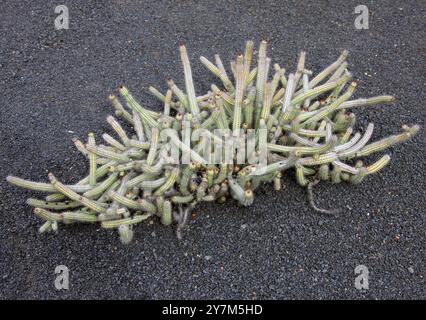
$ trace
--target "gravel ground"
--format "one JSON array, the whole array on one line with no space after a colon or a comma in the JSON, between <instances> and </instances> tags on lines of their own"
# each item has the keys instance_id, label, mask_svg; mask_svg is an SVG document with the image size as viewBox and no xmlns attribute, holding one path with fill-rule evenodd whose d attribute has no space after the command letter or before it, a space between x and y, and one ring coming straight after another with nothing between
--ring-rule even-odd
<instances>
[{"instance_id":1,"label":"gravel ground","mask_svg":"<svg viewBox=\"0 0 426 320\"><path fill-rule=\"evenodd\" d=\"M426 239L425 202L425 129L409 143L390 149L392 163L387 169L358 186L322 184L316 188L317 200L322 206L345 208L344 214L337 219L317 215L308 207L305 190L297 186L292 175L285 175L285 190L277 193L266 187L256 192L255 205L241 209L234 204L199 206L183 241L177 242L173 230L158 223L140 225L136 230L134 242L129 246L122 246L115 233L92 226L65 226L56 234L37 234L39 221L25 204L25 199L38 194L7 185L3 178L9 174L46 182L48 169L65 181L76 181L88 171L87 165L71 143L72 136L84 137L91 129L98 135L109 129L104 118L113 111L105 97L124 82L140 100L158 111L162 107L146 92L149 84L165 90L164 77L170 73L182 86L183 77L177 49L180 39L187 44L199 92L206 92L213 79L197 60L199 56L219 53L226 62L242 50L246 39L270 38L269 56L288 69L294 66L299 50L307 50L307 66L316 73L334 60L343 49L349 49L351 69L359 81L357 97L392 93L399 99L395 105L357 111L359 129L363 129L370 120L376 124L375 138L397 132L403 123L425 125L425 4L421 1L363 1L370 8L370 30L354 30L354 8L360 1L267 1L262 5L250 1L229 3L225 1L22 1L2 0L0 4L1 155L0 160L0 298L5 299L222 299L421 299L426 299L425 244ZM54 29L54 7L59 4L68 5L70 15L70 29L58 31ZM369 290L362 292L354 288L354 268L361 263L370 270ZM70 271L70 289L59 291L53 287L56 265L66 265Z\"/></svg>"}]
</instances>

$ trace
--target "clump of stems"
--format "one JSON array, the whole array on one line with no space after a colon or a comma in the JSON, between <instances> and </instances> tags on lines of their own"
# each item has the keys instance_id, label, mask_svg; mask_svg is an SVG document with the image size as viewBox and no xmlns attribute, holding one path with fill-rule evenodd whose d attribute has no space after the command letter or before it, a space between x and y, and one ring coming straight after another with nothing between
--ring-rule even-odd
<instances>
[{"instance_id":1,"label":"clump of stems","mask_svg":"<svg viewBox=\"0 0 426 320\"><path fill-rule=\"evenodd\" d=\"M295 71L286 75L286 71L277 64L272 65L267 53L268 40L262 40L257 55L253 56L253 42L248 40L243 54L238 55L231 65L231 72L227 72L218 54L214 56L214 63L204 56L200 58L202 64L219 79L221 85L213 85L205 95L197 95L187 50L184 44L179 45L185 88L179 88L171 78L167 78L168 89L163 93L151 86L149 90L165 106L162 113L155 112L139 103L125 86L119 86L118 94L110 94L109 99L115 110L115 116L108 116L107 121L113 130L102 135L103 144L90 132L86 143L76 138L72 141L89 163L89 174L76 183L65 184L53 173L48 173L48 182L35 182L12 176L7 177L8 182L19 187L48 194L44 199L29 198L26 203L34 207L33 212L44 221L38 232L58 231L58 223L97 223L105 229L116 229L121 240L125 245L133 239L135 225L155 216L165 225L176 225L176 235L180 240L188 223L191 212L195 205L203 201L223 203L230 197L246 207L253 203L255 190L263 183L271 183L277 191L282 189L281 180L284 171L294 172L297 183L307 188L309 203L314 210L322 214L337 215L337 210L318 209L313 198L313 187L321 181L360 183L370 175L383 169L390 161L390 156L386 155L365 164L360 158L382 151L415 135L419 129L418 125L404 125L401 133L370 143L375 125L369 124L363 134L356 131L354 114L351 109L395 102L395 98L389 95L352 99L357 87L346 61L349 52L345 51L334 62L315 76L306 67L306 52L300 53ZM219 160L209 147L213 144L224 146L231 141L238 141L238 147L247 148L247 159L260 157L263 149L267 163L250 163L233 152L227 162ZM188 158L189 162L176 163L174 151ZM126 133L125 126L131 126L135 132ZM222 129L223 137L217 135L215 129ZM190 138L197 132L200 136L199 140ZM242 140L242 134L247 134L247 141ZM127 125L121 125L119 118Z\"/></svg>"}]
</instances>

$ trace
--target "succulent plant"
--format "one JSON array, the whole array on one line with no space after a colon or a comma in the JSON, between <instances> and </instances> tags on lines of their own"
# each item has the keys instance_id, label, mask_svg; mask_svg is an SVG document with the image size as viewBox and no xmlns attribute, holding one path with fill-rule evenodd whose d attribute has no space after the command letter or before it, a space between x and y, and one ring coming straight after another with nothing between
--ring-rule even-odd
<instances>
[{"instance_id":1,"label":"succulent plant","mask_svg":"<svg viewBox=\"0 0 426 320\"><path fill-rule=\"evenodd\" d=\"M34 208L33 212L44 221L39 232L56 231L59 223L99 223L104 228L118 230L121 241L127 245L133 238L133 226L155 215L165 225L177 224L176 235L181 238L191 211L197 203L204 201L224 202L231 197L244 206L253 204L255 189L264 183L273 183L275 190L281 190L282 171L294 170L297 182L308 190L309 202L314 210L324 214L336 214L336 210L321 209L315 205L312 190L314 185L321 181L360 183L369 175L380 171L391 160L388 154L367 165L358 159L383 150L397 143L405 141L418 132L419 126L403 126L403 132L369 144L374 125L370 123L363 134L355 132L355 114L348 111L354 108L394 102L394 97L386 95L369 98L351 99L356 87L346 61L348 52L344 51L337 60L315 76L305 66L305 52L300 53L295 73L288 73L278 64L271 65L271 59L267 57L267 40L261 40L256 67L252 67L253 41L247 41L244 53L239 55L232 61L230 75L225 69L218 54L214 63L204 57L200 58L202 64L221 81L220 87L213 84L205 95L196 95L186 48L182 43L179 48L184 71L185 91L178 87L171 78L167 79L168 91L164 94L151 86L149 90L165 105L162 113L152 111L138 103L125 86L121 86L118 91L122 99L113 94L108 96L117 116L108 116L107 121L115 132L118 139L106 133L102 135L103 144L96 142L94 134L89 132L86 144L75 138L73 143L89 162L90 174L74 184L65 185L52 173L48 174L49 183L33 182L9 175L7 181L19 187L49 193L44 199L28 199L27 203ZM133 128L134 133L128 134L115 117L122 120Z\"/></svg>"}]
</instances>

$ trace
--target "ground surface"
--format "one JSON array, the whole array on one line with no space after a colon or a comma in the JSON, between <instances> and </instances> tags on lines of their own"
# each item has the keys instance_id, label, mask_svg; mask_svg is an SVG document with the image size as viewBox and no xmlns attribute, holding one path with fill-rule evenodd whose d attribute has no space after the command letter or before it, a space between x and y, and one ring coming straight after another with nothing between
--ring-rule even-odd
<instances>
[{"instance_id":1,"label":"ground surface","mask_svg":"<svg viewBox=\"0 0 426 320\"><path fill-rule=\"evenodd\" d=\"M0 158L0 298L82 299L237 298L247 299L338 298L372 299L395 298L426 298L425 139L424 129L412 142L391 149L392 163L387 169L358 186L323 184L317 188L318 201L322 206L345 208L345 213L338 219L317 216L307 205L305 191L296 185L292 176L286 175L286 190L278 192L265 188L258 191L253 207L241 209L232 203L199 207L183 242L177 242L172 229L158 223L141 225L136 230L135 241L128 247L121 245L115 233L92 226L70 226L61 228L59 234L38 235L37 230L40 222L25 204L25 199L36 194L7 185L4 178L8 173L45 182L48 169L65 181L76 181L87 172L87 165L70 142L73 136L84 137L92 129L98 136L108 129L105 118L111 111L105 97L124 82L141 101L159 110L161 106L146 92L149 84L165 90L164 78L168 73L182 85L183 78L177 50L180 39L187 43L199 92L205 92L213 79L197 60L201 54L210 57L219 52L225 62L242 50L246 39L258 41L265 36L270 38L270 57L288 69L293 68L299 50L306 49L308 67L317 72L334 60L344 48L350 50L349 63L359 83L357 97L394 93L398 99L396 105L357 111L360 130L370 121L376 123L375 138L397 132L404 123L425 123L425 7L423 1L364 1L370 10L370 30L354 29L354 8L360 1L271 1L259 6L252 1L230 4L224 1L63 1L70 11L70 30L54 30L55 8L59 1L4 1L0 2L0 82L2 89L0 100L1 141ZM370 270L370 289L362 293L354 287L354 268L361 263ZM66 265L70 271L70 290L58 291L53 287L56 265Z\"/></svg>"}]
</instances>

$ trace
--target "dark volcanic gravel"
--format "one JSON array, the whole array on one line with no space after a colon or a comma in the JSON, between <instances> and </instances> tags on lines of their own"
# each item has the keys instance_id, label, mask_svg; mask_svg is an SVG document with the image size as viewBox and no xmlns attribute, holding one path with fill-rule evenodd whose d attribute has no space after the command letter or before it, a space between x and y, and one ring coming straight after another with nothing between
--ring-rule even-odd
<instances>
[{"instance_id":1,"label":"dark volcanic gravel","mask_svg":"<svg viewBox=\"0 0 426 320\"><path fill-rule=\"evenodd\" d=\"M51 170L64 181L75 182L88 171L87 164L74 148L70 139L75 136L84 138L91 129L98 135L109 129L105 119L112 111L105 98L121 83L125 83L141 102L159 111L161 106L147 91L149 84L165 90L164 77L170 73L182 86L183 77L177 49L180 39L187 44L199 93L205 92L214 79L198 61L198 56L219 53L226 62L243 50L246 39L270 38L269 56L288 69L294 68L298 52L303 49L307 51L307 67L317 72L334 60L344 48L350 51L349 63L359 83L356 97L393 93L398 99L396 105L356 110L360 130L370 121L376 124L375 138L398 132L404 123L425 125L425 4L421 1L362 1L370 8L370 30L354 29L354 9L360 1L266 1L261 5L253 1L133 1L23 1L1 0L0 5L0 50L1 118L0 199L1 219L0 242L0 298L7 299L90 299L149 299L172 298L182 299L229 298L250 299L339 298L343 299L426 298L425 142L425 129L414 140L389 150L393 162L382 173L370 177L360 186L320 184L315 191L321 206L345 208L344 214L337 219L319 216L308 207L305 190L297 186L291 173L286 175L285 190L276 192L266 187L256 192L255 204L248 208L239 208L232 202L222 205L205 205L195 208L196 215L182 243L177 241L172 229L164 227L157 221L137 226L133 243L128 246L121 245L115 232L102 230L94 225L61 227L58 234L37 234L40 220L32 215L24 199L38 194L7 185L3 177L10 174L41 181L47 181L47 171ZM69 7L70 30L56 31L54 27L54 7L62 2ZM70 289L61 291L54 289L54 270L57 265L66 265L70 271ZM361 263L370 270L369 290L362 292L354 287L354 268Z\"/></svg>"}]
</instances>

